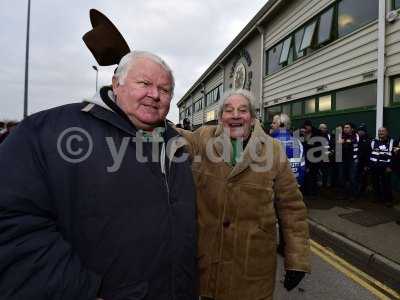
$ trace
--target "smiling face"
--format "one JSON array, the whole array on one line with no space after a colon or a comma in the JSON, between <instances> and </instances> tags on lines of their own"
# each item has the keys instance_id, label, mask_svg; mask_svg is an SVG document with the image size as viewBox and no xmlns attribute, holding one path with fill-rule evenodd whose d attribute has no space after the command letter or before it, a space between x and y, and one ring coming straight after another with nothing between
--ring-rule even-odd
<instances>
[{"instance_id":1,"label":"smiling face","mask_svg":"<svg viewBox=\"0 0 400 300\"><path fill-rule=\"evenodd\" d=\"M219 121L223 126L229 133L231 138L235 139L240 138L246 139L250 136L251 128L254 124L254 119L251 115L250 111L249 102L244 96L240 95L231 95L225 102L223 108L222 115Z\"/></svg>"},{"instance_id":2,"label":"smiling face","mask_svg":"<svg viewBox=\"0 0 400 300\"><path fill-rule=\"evenodd\" d=\"M156 127L165 120L167 114L168 114L172 97L172 80L170 74L159 64L148 58L142 57L135 60L130 67L123 84L119 84L117 79L113 77L113 90L116 97L116 104L124 111L135 126L140 129L149 130Z\"/></svg>"}]
</instances>

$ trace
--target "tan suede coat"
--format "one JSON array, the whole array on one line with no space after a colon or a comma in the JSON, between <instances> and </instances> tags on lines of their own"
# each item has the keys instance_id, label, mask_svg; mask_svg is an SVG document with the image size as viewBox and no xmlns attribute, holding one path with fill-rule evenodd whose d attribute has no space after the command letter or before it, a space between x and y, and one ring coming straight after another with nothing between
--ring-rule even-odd
<instances>
[{"instance_id":1,"label":"tan suede coat","mask_svg":"<svg viewBox=\"0 0 400 300\"><path fill-rule=\"evenodd\" d=\"M276 213L274 207L274 200L281 219L286 243L285 254L285 269L310 271L309 251L309 236L305 204L280 143L265 134L257 120L254 129L242 156L242 160L233 167L228 164L232 148L228 134L224 133L221 126L203 127L194 132L180 131L188 141L193 161L193 170L197 191L199 237L198 246L200 281L200 295L219 300L251 300L272 299L275 283L276 261ZM225 161L215 161L225 156Z\"/></svg>"}]
</instances>

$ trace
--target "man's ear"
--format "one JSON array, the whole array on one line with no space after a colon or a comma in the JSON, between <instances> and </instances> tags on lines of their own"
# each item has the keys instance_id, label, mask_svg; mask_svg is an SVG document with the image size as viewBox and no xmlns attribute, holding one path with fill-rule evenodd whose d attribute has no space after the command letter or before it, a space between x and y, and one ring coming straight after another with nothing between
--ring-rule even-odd
<instances>
[{"instance_id":1,"label":"man's ear","mask_svg":"<svg viewBox=\"0 0 400 300\"><path fill-rule=\"evenodd\" d=\"M112 78L112 87L114 94L116 94L116 90L119 86L119 84L118 80L114 75Z\"/></svg>"}]
</instances>

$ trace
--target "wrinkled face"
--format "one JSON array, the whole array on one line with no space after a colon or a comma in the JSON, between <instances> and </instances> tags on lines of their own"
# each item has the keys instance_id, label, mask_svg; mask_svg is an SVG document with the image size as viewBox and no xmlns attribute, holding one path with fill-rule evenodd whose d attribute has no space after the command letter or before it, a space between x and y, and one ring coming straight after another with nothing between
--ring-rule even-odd
<instances>
[{"instance_id":1,"label":"wrinkled face","mask_svg":"<svg viewBox=\"0 0 400 300\"><path fill-rule=\"evenodd\" d=\"M383 139L383 140L387 139L388 135L388 132L386 128L382 127L378 129L378 135L379 139Z\"/></svg>"},{"instance_id":2,"label":"wrinkled face","mask_svg":"<svg viewBox=\"0 0 400 300\"><path fill-rule=\"evenodd\" d=\"M346 134L351 134L352 133L352 129L350 125L345 125L343 128L343 132Z\"/></svg>"},{"instance_id":3,"label":"wrinkled face","mask_svg":"<svg viewBox=\"0 0 400 300\"><path fill-rule=\"evenodd\" d=\"M172 97L172 80L168 72L162 66L148 58L138 58L130 67L123 84L119 84L117 80L113 77L113 91L117 98L116 102L121 109L126 113L129 118L137 128L147 130L154 128L164 121L169 111L170 104Z\"/></svg>"},{"instance_id":4,"label":"wrinkled face","mask_svg":"<svg viewBox=\"0 0 400 300\"><path fill-rule=\"evenodd\" d=\"M229 133L231 138L235 139L240 138L246 139L250 136L251 128L254 124L254 118L252 118L250 111L249 102L244 96L238 95L233 95L226 100L223 108L223 112L221 117L219 121Z\"/></svg>"},{"instance_id":5,"label":"wrinkled face","mask_svg":"<svg viewBox=\"0 0 400 300\"><path fill-rule=\"evenodd\" d=\"M280 122L278 117L274 117L272 122L271 124L271 128L273 131L279 128L280 126Z\"/></svg>"}]
</instances>

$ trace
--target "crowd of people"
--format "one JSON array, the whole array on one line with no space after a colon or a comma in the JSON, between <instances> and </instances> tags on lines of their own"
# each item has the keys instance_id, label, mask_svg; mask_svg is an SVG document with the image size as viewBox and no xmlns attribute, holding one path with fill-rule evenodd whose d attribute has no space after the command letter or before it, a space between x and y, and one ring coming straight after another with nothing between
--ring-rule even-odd
<instances>
[{"instance_id":1,"label":"crowd of people","mask_svg":"<svg viewBox=\"0 0 400 300\"><path fill-rule=\"evenodd\" d=\"M381 203L389 207L393 206L393 187L392 182L395 176L400 177L400 140L390 136L389 127L383 126L378 129L376 139L370 135L365 124L356 125L350 122L339 125L331 131L325 123L320 123L317 128L310 120L306 120L298 130L291 130L290 118L285 114L277 114L274 118L267 132L273 137L284 143L287 155L292 164L292 168L305 195L311 198L318 196L322 188L331 188L336 189L336 198L356 200L366 196L367 191L373 190L375 202Z\"/></svg>"}]
</instances>

